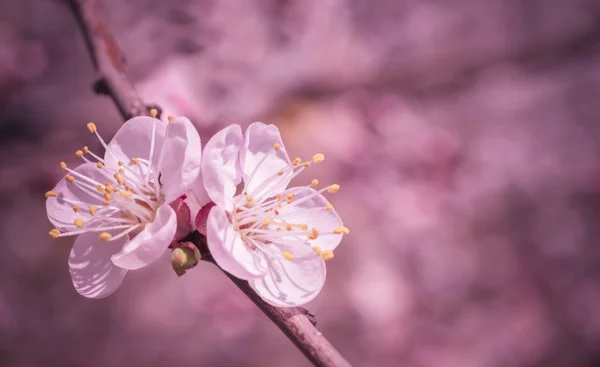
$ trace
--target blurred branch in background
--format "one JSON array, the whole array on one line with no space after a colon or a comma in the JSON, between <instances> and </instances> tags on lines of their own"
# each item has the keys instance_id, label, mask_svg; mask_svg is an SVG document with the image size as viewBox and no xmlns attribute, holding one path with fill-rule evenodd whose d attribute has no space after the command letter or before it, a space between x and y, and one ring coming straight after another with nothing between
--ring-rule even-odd
<instances>
[{"instance_id":1,"label":"blurred branch in background","mask_svg":"<svg viewBox=\"0 0 600 367\"><path fill-rule=\"evenodd\" d=\"M102 17L102 8L99 0L68 0L71 6L84 36L87 47L92 59L97 77L92 87L96 93L110 96L125 121L135 116L146 115L152 107L161 110L156 106L149 106L144 103L136 91L125 71L123 57L115 41ZM265 303L252 289L247 282L233 276L222 270L245 295L269 317L315 366L332 367L344 367L350 365L315 327L316 321L313 314L300 307L292 308L278 308ZM194 243L201 251L203 260L215 264L205 245L205 237L196 232L189 235Z\"/></svg>"}]
</instances>

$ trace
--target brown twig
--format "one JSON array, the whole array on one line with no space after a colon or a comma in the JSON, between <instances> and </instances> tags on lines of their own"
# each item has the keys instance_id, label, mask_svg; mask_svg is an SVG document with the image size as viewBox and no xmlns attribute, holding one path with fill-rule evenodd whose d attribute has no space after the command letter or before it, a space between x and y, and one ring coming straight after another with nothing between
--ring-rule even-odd
<instances>
[{"instance_id":1,"label":"brown twig","mask_svg":"<svg viewBox=\"0 0 600 367\"><path fill-rule=\"evenodd\" d=\"M125 71L123 57L116 43L102 17L102 11L99 0L68 0L72 8L85 39L97 76L94 87L96 93L110 96L119 110L124 120L136 116L148 114L149 108L158 108L154 106L146 106L135 90ZM250 300L281 329L284 333L315 366L326 367L349 367L350 365L315 327L316 321L315 316L305 309L300 307L288 308L280 308L271 306L261 299L246 282L235 277L222 270ZM214 263L206 245L205 237L197 232L193 232L187 237L200 249L203 260Z\"/></svg>"}]
</instances>

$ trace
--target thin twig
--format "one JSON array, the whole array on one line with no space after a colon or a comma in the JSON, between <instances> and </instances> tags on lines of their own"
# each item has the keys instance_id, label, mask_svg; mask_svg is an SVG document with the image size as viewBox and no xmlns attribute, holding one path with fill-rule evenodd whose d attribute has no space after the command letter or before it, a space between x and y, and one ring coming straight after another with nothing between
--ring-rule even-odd
<instances>
[{"instance_id":1,"label":"thin twig","mask_svg":"<svg viewBox=\"0 0 600 367\"><path fill-rule=\"evenodd\" d=\"M110 96L117 107L124 120L136 116L147 115L150 108L158 108L154 106L146 106L135 90L124 68L123 57L103 18L100 0L68 0L72 8L85 39L86 44L92 59L97 77L93 87L96 93ZM315 366L324 367L350 367L350 365L329 342L315 327L316 321L315 316L305 309L300 307L288 308L273 307L260 298L246 282L235 277L223 270L223 271L246 296L264 313L268 316ZM197 232L192 232L188 237L201 251L203 260L214 263L206 245L205 237Z\"/></svg>"}]
</instances>

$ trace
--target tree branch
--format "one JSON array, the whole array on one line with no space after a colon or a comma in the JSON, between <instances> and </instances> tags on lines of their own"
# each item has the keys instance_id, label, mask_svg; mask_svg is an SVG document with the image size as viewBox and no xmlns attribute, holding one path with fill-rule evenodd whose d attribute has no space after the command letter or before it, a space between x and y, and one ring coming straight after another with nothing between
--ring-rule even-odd
<instances>
[{"instance_id":1,"label":"tree branch","mask_svg":"<svg viewBox=\"0 0 600 367\"><path fill-rule=\"evenodd\" d=\"M125 121L135 116L147 115L150 108L158 108L154 106L146 106L136 91L125 71L123 57L115 41L102 17L102 10L99 0L68 0L82 32L96 72L96 80L93 86L94 91L98 94L110 96ZM315 316L305 309L300 307L288 308L280 308L269 305L258 296L246 281L237 278L221 269L248 298L266 315L270 318L297 347L315 366L324 367L350 367L350 365L315 327L316 321ZM201 252L202 259L216 265L206 245L206 238L196 231L188 235L188 240L195 244Z\"/></svg>"}]
</instances>

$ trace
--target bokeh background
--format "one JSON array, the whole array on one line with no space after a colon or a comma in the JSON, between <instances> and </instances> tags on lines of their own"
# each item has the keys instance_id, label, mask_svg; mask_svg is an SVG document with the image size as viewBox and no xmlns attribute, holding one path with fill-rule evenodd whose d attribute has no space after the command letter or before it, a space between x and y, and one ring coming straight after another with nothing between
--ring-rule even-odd
<instances>
[{"instance_id":1,"label":"bokeh background","mask_svg":"<svg viewBox=\"0 0 600 367\"><path fill-rule=\"evenodd\" d=\"M126 58L128 72L147 103L158 103L166 114L187 115L197 126L205 143L215 131L231 123L271 122L280 128L290 155L307 157L321 151L328 159L296 179L303 184L317 177L322 183L339 183L343 190L330 198L351 231L329 264L327 286L307 307L317 315L320 329L353 365L417 367L600 366L600 2L593 0L416 1L400 0L134 0L104 0L107 20ZM108 140L123 122L109 99L92 93L93 68L70 9L60 0L3 0L0 15L0 366L258 366L309 366L308 362L248 299L215 267L204 263L178 279L170 268L168 256L142 271L130 272L119 292L104 300L87 300L74 292L66 264L72 239L50 240L44 195L62 175L58 162L75 162L74 151L85 144L100 152L100 145L88 134L85 124L93 120Z\"/></svg>"}]
</instances>

